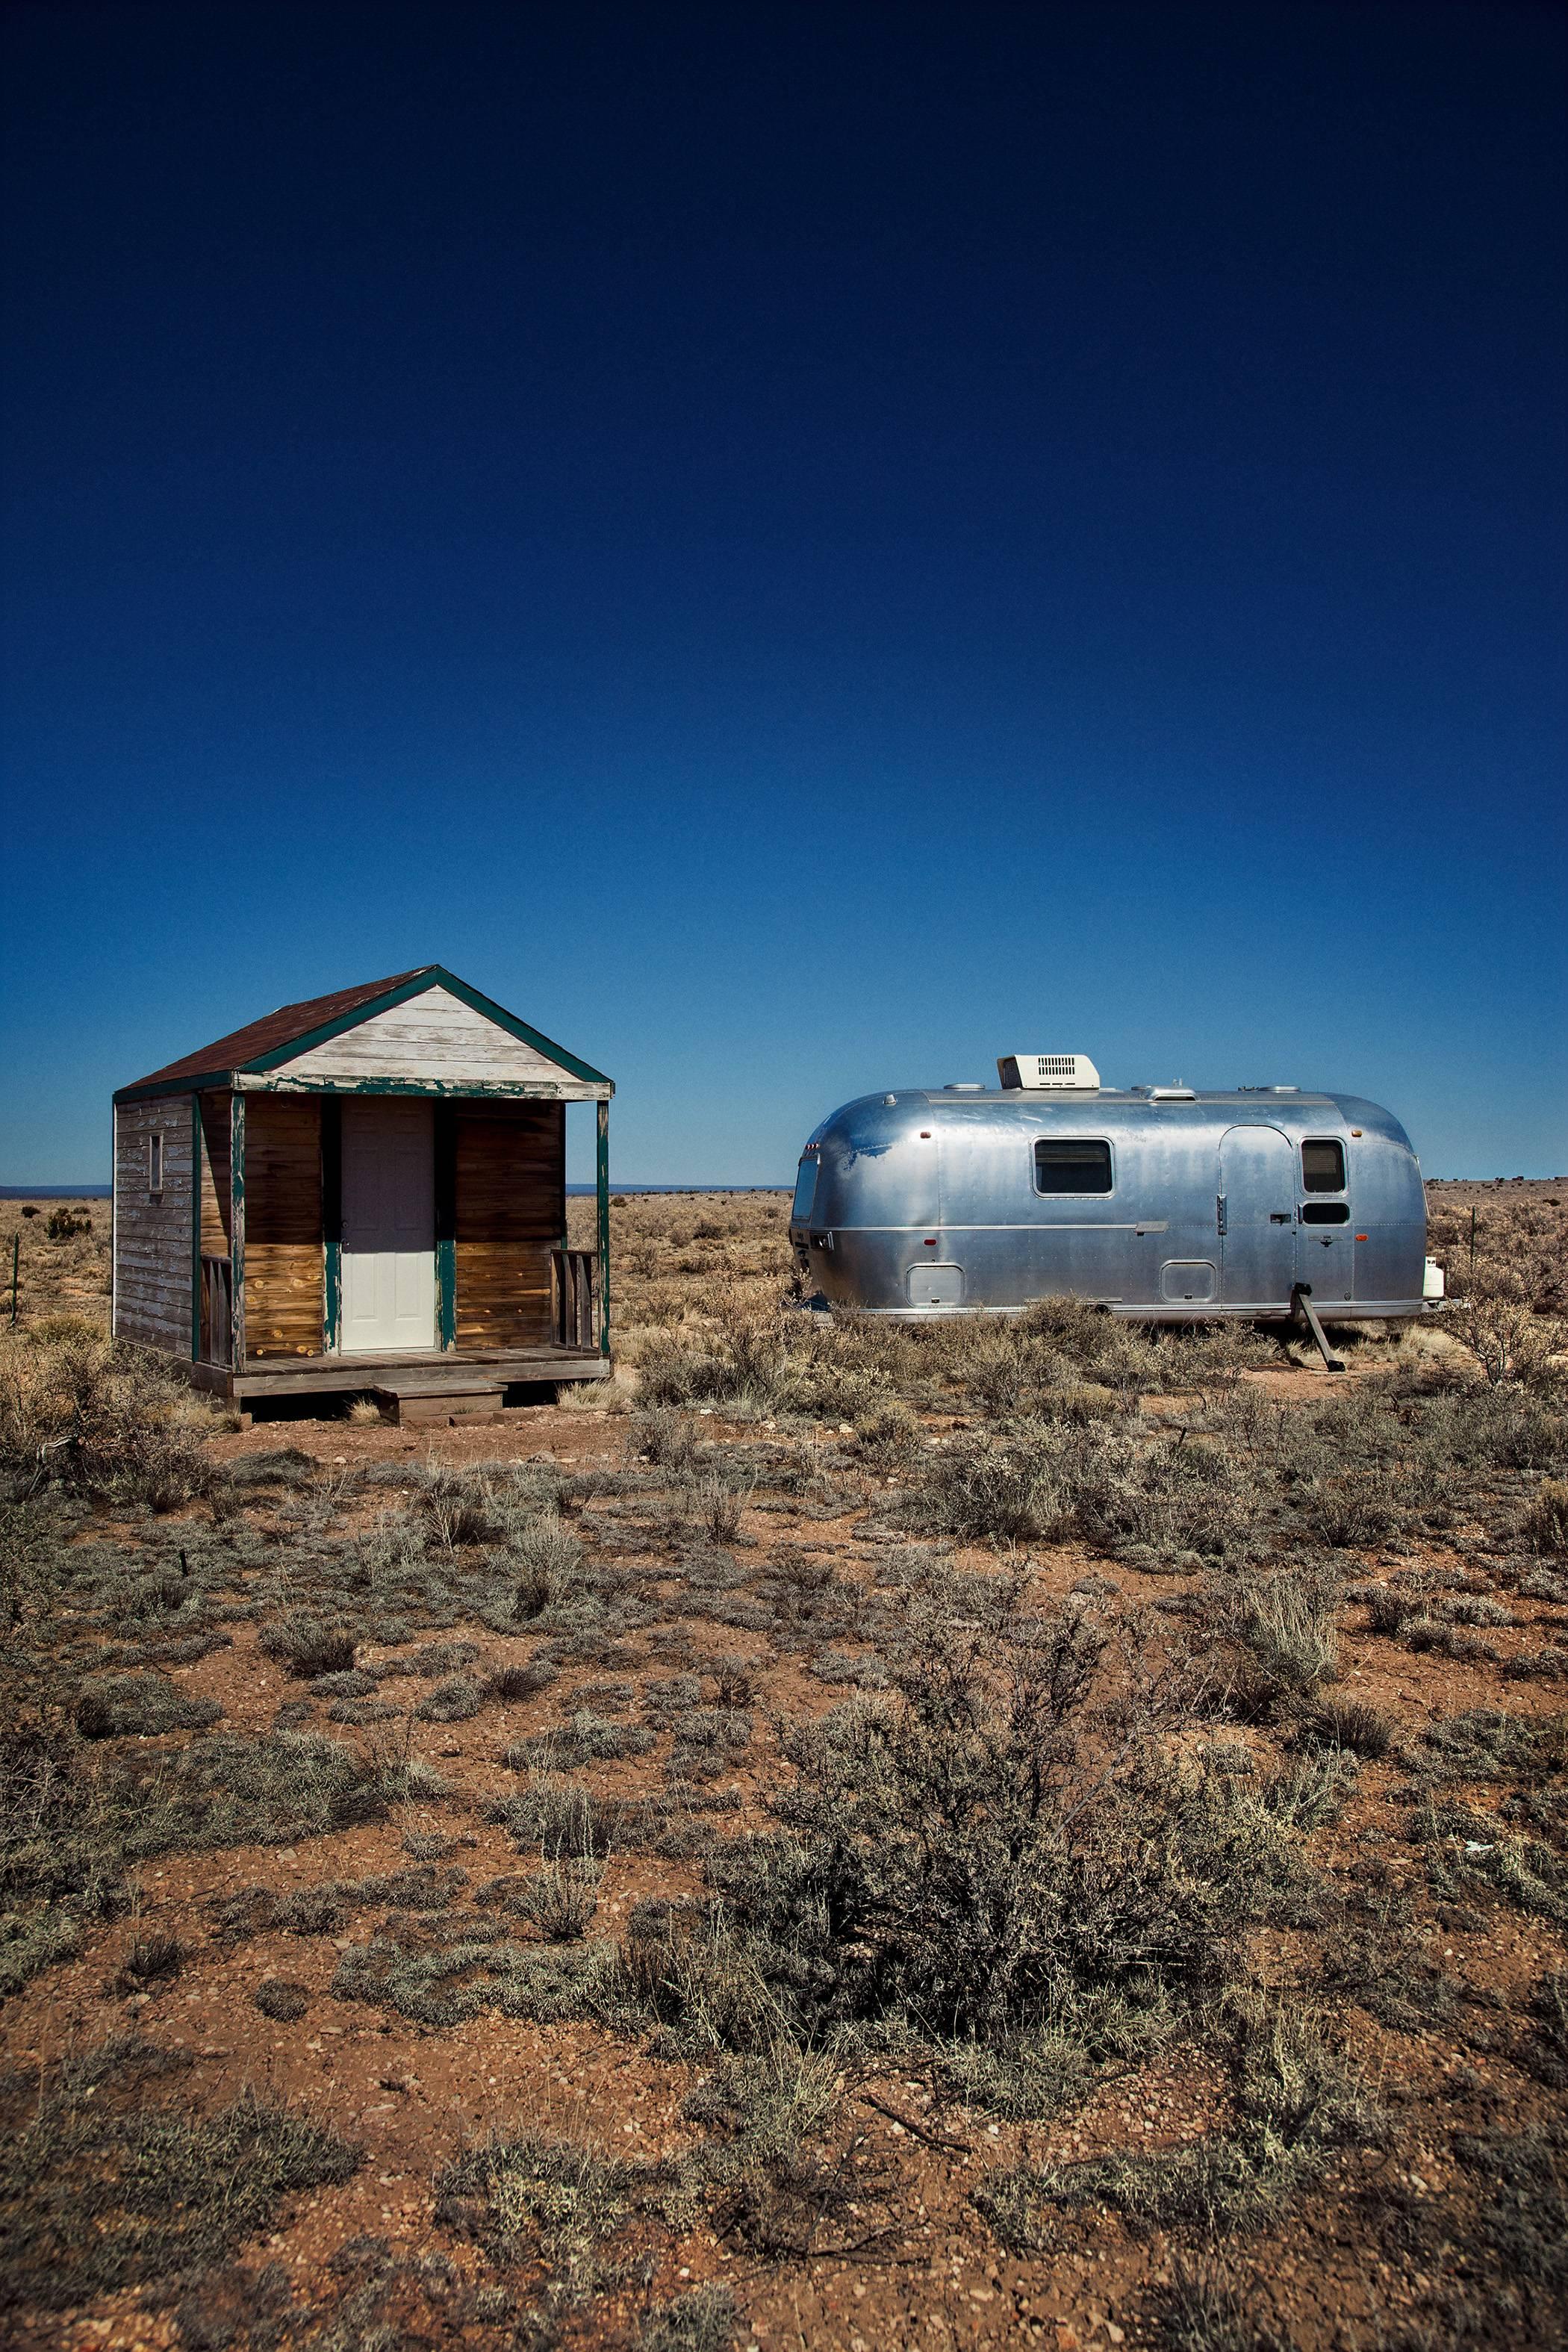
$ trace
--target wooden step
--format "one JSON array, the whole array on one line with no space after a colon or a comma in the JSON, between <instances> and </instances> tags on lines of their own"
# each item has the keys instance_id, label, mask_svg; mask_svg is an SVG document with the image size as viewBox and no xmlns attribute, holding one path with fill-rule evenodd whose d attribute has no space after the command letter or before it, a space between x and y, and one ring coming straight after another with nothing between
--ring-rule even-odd
<instances>
[{"instance_id":1,"label":"wooden step","mask_svg":"<svg viewBox=\"0 0 1568 2352\"><path fill-rule=\"evenodd\" d=\"M379 1384L370 1392L392 1405L394 1420L401 1426L444 1425L497 1415L502 1411L503 1390L497 1388L455 1391L440 1384L400 1383L395 1389Z\"/></svg>"}]
</instances>

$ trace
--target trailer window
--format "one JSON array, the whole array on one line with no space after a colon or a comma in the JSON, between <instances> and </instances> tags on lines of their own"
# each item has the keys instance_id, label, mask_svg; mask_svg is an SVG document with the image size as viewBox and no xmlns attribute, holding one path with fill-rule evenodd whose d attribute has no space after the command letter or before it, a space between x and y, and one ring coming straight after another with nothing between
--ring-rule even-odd
<instances>
[{"instance_id":1,"label":"trailer window","mask_svg":"<svg viewBox=\"0 0 1568 2352\"><path fill-rule=\"evenodd\" d=\"M1112 1169L1110 1145L1106 1141L1040 1138L1035 1144L1035 1179L1037 1191L1043 1194L1107 1194L1112 1191Z\"/></svg>"},{"instance_id":2,"label":"trailer window","mask_svg":"<svg viewBox=\"0 0 1568 2352\"><path fill-rule=\"evenodd\" d=\"M1333 1192L1345 1189L1345 1165L1343 1146L1340 1141L1328 1139L1303 1141L1301 1151L1303 1188L1310 1192Z\"/></svg>"},{"instance_id":3,"label":"trailer window","mask_svg":"<svg viewBox=\"0 0 1568 2352\"><path fill-rule=\"evenodd\" d=\"M799 1167L791 1213L793 1222L802 1222L808 1218L813 1205L819 1162L816 1156L802 1158Z\"/></svg>"},{"instance_id":4,"label":"trailer window","mask_svg":"<svg viewBox=\"0 0 1568 2352\"><path fill-rule=\"evenodd\" d=\"M1351 1213L1348 1205L1342 1202L1317 1202L1304 1204L1300 1213L1302 1224L1309 1225L1342 1224L1349 1222Z\"/></svg>"}]
</instances>

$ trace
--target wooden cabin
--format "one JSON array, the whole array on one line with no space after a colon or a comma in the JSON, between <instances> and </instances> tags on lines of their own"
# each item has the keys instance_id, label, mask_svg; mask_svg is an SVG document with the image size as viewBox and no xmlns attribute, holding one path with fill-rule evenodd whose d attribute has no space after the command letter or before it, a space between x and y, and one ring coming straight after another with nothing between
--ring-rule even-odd
<instances>
[{"instance_id":1,"label":"wooden cabin","mask_svg":"<svg viewBox=\"0 0 1568 2352\"><path fill-rule=\"evenodd\" d=\"M609 1371L607 1118L612 1081L437 965L281 1008L114 1094L113 1332L177 1357L195 1384L239 1403L342 1391L373 1395L407 1421L494 1410L519 1385L599 1378ZM565 1106L582 1100L597 1105L598 1251L574 1251L566 1245Z\"/></svg>"}]
</instances>

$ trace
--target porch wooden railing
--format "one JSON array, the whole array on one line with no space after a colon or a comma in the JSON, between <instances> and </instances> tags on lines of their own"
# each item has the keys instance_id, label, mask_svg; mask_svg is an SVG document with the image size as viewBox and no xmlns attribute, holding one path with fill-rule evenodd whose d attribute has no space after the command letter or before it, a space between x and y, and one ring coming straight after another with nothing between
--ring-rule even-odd
<instances>
[{"instance_id":1,"label":"porch wooden railing","mask_svg":"<svg viewBox=\"0 0 1568 2352\"><path fill-rule=\"evenodd\" d=\"M555 1343L573 1349L592 1349L596 1346L595 1301L596 1252L567 1248L552 1251L552 1321Z\"/></svg>"},{"instance_id":2,"label":"porch wooden railing","mask_svg":"<svg viewBox=\"0 0 1568 2352\"><path fill-rule=\"evenodd\" d=\"M210 1364L229 1365L232 1349L232 1265L228 1256L201 1255L199 1360Z\"/></svg>"}]
</instances>

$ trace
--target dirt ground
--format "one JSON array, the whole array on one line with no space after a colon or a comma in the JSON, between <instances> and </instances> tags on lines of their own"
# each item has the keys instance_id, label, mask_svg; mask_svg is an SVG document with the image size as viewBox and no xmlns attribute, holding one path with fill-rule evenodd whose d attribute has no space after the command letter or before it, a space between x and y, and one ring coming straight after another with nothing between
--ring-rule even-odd
<instances>
[{"instance_id":1,"label":"dirt ground","mask_svg":"<svg viewBox=\"0 0 1568 2352\"><path fill-rule=\"evenodd\" d=\"M1338 1378L1274 1344L1178 1360L1150 1388L1057 1333L1050 1361L836 1362L832 1377L745 1354L786 1276L783 1202L697 1199L617 1205L621 1375L607 1400L542 1403L439 1433L339 1419L195 1428L203 1469L188 1499L25 1494L60 1568L40 1637L59 1665L82 1807L181 1805L177 1758L217 1741L332 1739L359 1757L375 1800L324 1822L296 1792L248 1839L173 1811L102 1899L65 1872L42 1916L70 1916L58 1958L18 1974L1 2016L16 2209L3 2331L35 2347L444 2344L830 2347L1154 2345L1367 2352L1564 2341L1567 1596L1561 1386L1477 1385L1458 1348L1426 1335L1356 1348ZM919 2030L910 2000L826 2023L786 1959L732 2018L717 1977L650 1994L636 1956L670 1915L711 1902L720 1844L776 1837L778 1795L800 1779L802 1725L908 1700L910 1593L963 1628L1005 1586L1034 1627L1095 1619L1117 1703L1181 1668L1185 1694L1159 1739L1235 1777L1319 1774L1293 1818L1289 1890L1237 1932L1205 1930L1225 1968L1188 1974L1168 2023L1091 2051L1059 2096L965 2065L951 2028ZM1131 1534L1089 1511L963 1524L1031 1443L1068 1475L1076 1447L1122 1445L1127 1464L1245 1445L1284 1498L1249 1554L1234 1533L1163 1541L1158 1500ZM231 2117L247 2098L322 2125L338 2148L268 2189L238 2235L205 2218L184 2251L158 2252L160 2156L96 2130L168 2105L183 2118ZM101 1204L92 1234L27 1240L27 1322L44 1339L102 1315ZM1258 1606L1300 1566L1323 1657L1257 1687ZM79 1698L115 1675L153 1676L203 1717L171 1728L93 1728ZM1563 1258L1563 1192L1511 1186L1501 1243L1522 1207L1549 1285ZM1267 2127L1248 2122L1261 2062L1239 2026L1263 2005L1276 2052ZM1458 1228L1500 1214L1494 1188L1440 1188L1434 1220ZM599 1829L552 1840L545 1796L579 1790ZM1356 1424L1405 1431L1409 1456L1354 1454ZM346 1652L312 1675L305 1636L345 1627ZM1235 1528L1252 1507L1249 1473L1226 1488ZM1277 2050L1314 2035L1297 2081Z\"/></svg>"}]
</instances>

